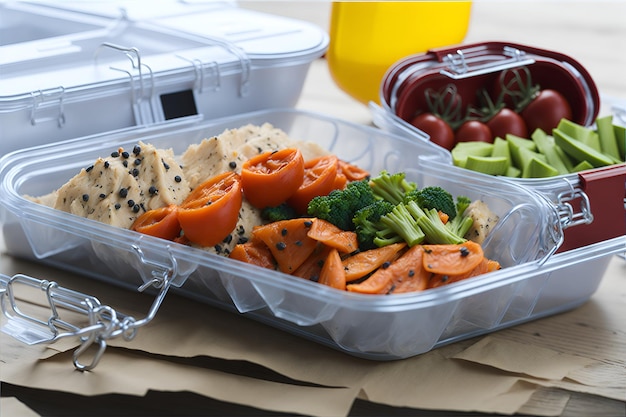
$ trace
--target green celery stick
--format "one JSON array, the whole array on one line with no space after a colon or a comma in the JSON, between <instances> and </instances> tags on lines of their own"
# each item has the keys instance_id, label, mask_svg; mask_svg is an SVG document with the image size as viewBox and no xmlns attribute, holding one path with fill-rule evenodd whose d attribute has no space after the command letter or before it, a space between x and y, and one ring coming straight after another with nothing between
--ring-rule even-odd
<instances>
[{"instance_id":1,"label":"green celery stick","mask_svg":"<svg viewBox=\"0 0 626 417\"><path fill-rule=\"evenodd\" d=\"M613 115L607 115L596 119L596 126L602 153L614 159L616 163L621 161L617 141L613 127Z\"/></svg>"},{"instance_id":2,"label":"green celery stick","mask_svg":"<svg viewBox=\"0 0 626 417\"><path fill-rule=\"evenodd\" d=\"M557 129L552 130L556 145L562 148L564 152L570 156L576 163L586 160L595 167L607 166L613 164L613 160L591 147L581 142L576 140L569 135Z\"/></svg>"},{"instance_id":3,"label":"green celery stick","mask_svg":"<svg viewBox=\"0 0 626 417\"><path fill-rule=\"evenodd\" d=\"M626 161L626 126L617 125L613 125L614 132L616 139L620 156L622 161Z\"/></svg>"},{"instance_id":4,"label":"green celery stick","mask_svg":"<svg viewBox=\"0 0 626 417\"><path fill-rule=\"evenodd\" d=\"M542 129L536 129L531 136L532 140L536 143L538 149L546 158L547 163L556 169L560 175L564 175L570 173L569 169L565 164L556 150L557 148L552 137L547 135Z\"/></svg>"}]
</instances>

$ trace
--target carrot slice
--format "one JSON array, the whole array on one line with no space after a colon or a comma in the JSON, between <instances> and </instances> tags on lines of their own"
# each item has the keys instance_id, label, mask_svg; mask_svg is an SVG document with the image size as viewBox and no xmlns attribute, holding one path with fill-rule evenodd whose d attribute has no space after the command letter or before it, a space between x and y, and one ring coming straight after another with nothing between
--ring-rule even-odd
<instances>
[{"instance_id":1,"label":"carrot slice","mask_svg":"<svg viewBox=\"0 0 626 417\"><path fill-rule=\"evenodd\" d=\"M325 261L332 248L324 244L318 243L317 247L311 254L292 274L292 275L312 281L318 282L320 277L321 271Z\"/></svg>"},{"instance_id":2,"label":"carrot slice","mask_svg":"<svg viewBox=\"0 0 626 417\"><path fill-rule=\"evenodd\" d=\"M317 245L317 241L307 236L314 219L310 218L295 218L297 219L284 220L270 223L253 228L252 233L253 239L260 239L266 244L277 262L280 271L290 274L294 272L311 254L315 249Z\"/></svg>"},{"instance_id":3,"label":"carrot slice","mask_svg":"<svg viewBox=\"0 0 626 417\"><path fill-rule=\"evenodd\" d=\"M423 245L425 253L423 259L423 265L426 270L435 274L450 275L459 275L467 273L479 265L484 260L484 254L482 248L478 243L469 240L461 244L441 245Z\"/></svg>"},{"instance_id":4,"label":"carrot slice","mask_svg":"<svg viewBox=\"0 0 626 417\"><path fill-rule=\"evenodd\" d=\"M246 242L238 244L234 247L229 255L230 259L235 259L244 262L270 269L275 269L276 263L270 250L265 243L257 239L252 239Z\"/></svg>"},{"instance_id":5,"label":"carrot slice","mask_svg":"<svg viewBox=\"0 0 626 417\"><path fill-rule=\"evenodd\" d=\"M449 215L440 210L438 211L438 215L442 223L445 224L447 223L449 219Z\"/></svg>"},{"instance_id":6,"label":"carrot slice","mask_svg":"<svg viewBox=\"0 0 626 417\"><path fill-rule=\"evenodd\" d=\"M428 288L434 288L460 281L472 277L500 269L500 264L496 261L483 258L482 262L467 273L455 275L433 274L429 281Z\"/></svg>"},{"instance_id":7,"label":"carrot slice","mask_svg":"<svg viewBox=\"0 0 626 417\"><path fill-rule=\"evenodd\" d=\"M370 294L389 294L393 292L397 292L396 288L403 292L412 291L420 291L426 289L428 284L428 280L431 274L425 270L422 266L424 251L422 245L415 245L388 266L379 268L368 278L361 283L353 284L348 284L345 288L349 291Z\"/></svg>"},{"instance_id":8,"label":"carrot slice","mask_svg":"<svg viewBox=\"0 0 626 417\"><path fill-rule=\"evenodd\" d=\"M337 249L332 248L327 257L322 268L320 275L319 283L341 290L346 290L346 282L344 270L340 255Z\"/></svg>"},{"instance_id":9,"label":"carrot slice","mask_svg":"<svg viewBox=\"0 0 626 417\"><path fill-rule=\"evenodd\" d=\"M391 262L399 255L400 251L406 247L406 243L402 242L384 246L379 248L372 249L356 253L346 258L342 261L346 276L346 281L353 281L363 277L379 268L387 262Z\"/></svg>"},{"instance_id":10,"label":"carrot slice","mask_svg":"<svg viewBox=\"0 0 626 417\"><path fill-rule=\"evenodd\" d=\"M356 233L352 231L344 231L326 220L320 219L315 219L308 233L309 237L334 248L343 253L350 253L358 249L358 242Z\"/></svg>"}]
</instances>

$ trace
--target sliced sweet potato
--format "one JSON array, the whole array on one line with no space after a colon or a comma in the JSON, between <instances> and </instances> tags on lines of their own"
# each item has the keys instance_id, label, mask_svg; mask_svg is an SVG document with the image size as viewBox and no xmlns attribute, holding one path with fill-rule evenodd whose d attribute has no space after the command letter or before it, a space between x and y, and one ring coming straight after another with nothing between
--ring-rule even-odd
<instances>
[{"instance_id":1,"label":"sliced sweet potato","mask_svg":"<svg viewBox=\"0 0 626 417\"><path fill-rule=\"evenodd\" d=\"M313 281L319 281L322 268L327 257L332 248L321 243L318 243L317 247L303 263L294 271L292 275Z\"/></svg>"},{"instance_id":2,"label":"sliced sweet potato","mask_svg":"<svg viewBox=\"0 0 626 417\"><path fill-rule=\"evenodd\" d=\"M386 294L395 293L397 289L403 292L412 291L420 291L427 288L429 278L431 274L423 269L423 260L424 250L421 245L415 245L394 261L387 267L382 267L378 269L368 278L362 282L354 284L348 284L345 288L349 291L370 294Z\"/></svg>"},{"instance_id":3,"label":"sliced sweet potato","mask_svg":"<svg viewBox=\"0 0 626 417\"><path fill-rule=\"evenodd\" d=\"M426 270L432 273L444 275L461 275L469 272L480 264L484 258L484 254L481 245L469 240L461 244L441 245L423 245L424 250L423 265Z\"/></svg>"},{"instance_id":4,"label":"sliced sweet potato","mask_svg":"<svg viewBox=\"0 0 626 417\"><path fill-rule=\"evenodd\" d=\"M356 253L346 258L342 261L346 276L346 281L350 282L364 277L378 268L387 262L391 262L399 256L401 250L406 247L406 243L402 242L385 246Z\"/></svg>"},{"instance_id":5,"label":"sliced sweet potato","mask_svg":"<svg viewBox=\"0 0 626 417\"><path fill-rule=\"evenodd\" d=\"M307 236L307 234L313 223L313 218L297 218L295 219L285 220L274 222L268 224L255 227L252 232L252 238L261 240L267 245L277 263L279 270L289 274L293 273L310 255L315 249L317 245L317 241Z\"/></svg>"},{"instance_id":6,"label":"sliced sweet potato","mask_svg":"<svg viewBox=\"0 0 626 417\"><path fill-rule=\"evenodd\" d=\"M229 256L231 259L235 259L244 262L270 269L276 269L276 262L270 250L265 243L257 239L252 239L247 242L238 244L233 248Z\"/></svg>"},{"instance_id":7,"label":"sliced sweet potato","mask_svg":"<svg viewBox=\"0 0 626 417\"><path fill-rule=\"evenodd\" d=\"M321 219L315 219L311 227L308 232L309 237L323 243L336 249L342 253L350 253L358 249L358 242L356 233L352 231L345 231L325 220Z\"/></svg>"},{"instance_id":8,"label":"sliced sweet potato","mask_svg":"<svg viewBox=\"0 0 626 417\"><path fill-rule=\"evenodd\" d=\"M324 263L320 274L319 283L325 285L342 290L346 290L346 283L345 274L341 258L337 249L333 248L332 247Z\"/></svg>"}]
</instances>

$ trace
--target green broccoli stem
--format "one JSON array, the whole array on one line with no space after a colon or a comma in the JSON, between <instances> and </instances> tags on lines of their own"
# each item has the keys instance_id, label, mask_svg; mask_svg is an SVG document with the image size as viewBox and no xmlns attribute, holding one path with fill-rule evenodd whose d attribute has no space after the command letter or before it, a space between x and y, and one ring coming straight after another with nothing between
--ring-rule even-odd
<instances>
[{"instance_id":1,"label":"green broccoli stem","mask_svg":"<svg viewBox=\"0 0 626 417\"><path fill-rule=\"evenodd\" d=\"M453 220L446 224L450 231L457 235L457 236L464 237L469 230L473 224L473 219L469 216L458 216Z\"/></svg>"},{"instance_id":2,"label":"green broccoli stem","mask_svg":"<svg viewBox=\"0 0 626 417\"><path fill-rule=\"evenodd\" d=\"M381 247L396 243L404 242L404 238L394 231L393 229L387 227L377 231L374 238L373 237L373 242L377 247Z\"/></svg>"},{"instance_id":3,"label":"green broccoli stem","mask_svg":"<svg viewBox=\"0 0 626 417\"><path fill-rule=\"evenodd\" d=\"M431 244L459 244L467 241L462 237L458 236L445 226L440 217L436 209L423 210L415 201L411 201L406 204L407 209L416 220L417 224L425 236L425 240Z\"/></svg>"},{"instance_id":4,"label":"green broccoli stem","mask_svg":"<svg viewBox=\"0 0 626 417\"><path fill-rule=\"evenodd\" d=\"M404 204L397 204L391 212L381 217L380 221L399 235L400 235L409 246L413 246L422 243L425 237L425 234L418 225L415 219Z\"/></svg>"}]
</instances>

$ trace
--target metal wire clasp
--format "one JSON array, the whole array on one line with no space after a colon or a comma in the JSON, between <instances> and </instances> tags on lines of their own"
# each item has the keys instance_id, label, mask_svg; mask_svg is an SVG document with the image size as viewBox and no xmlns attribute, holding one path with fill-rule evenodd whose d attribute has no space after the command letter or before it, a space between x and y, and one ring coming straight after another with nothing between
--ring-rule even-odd
<instances>
[{"instance_id":1,"label":"metal wire clasp","mask_svg":"<svg viewBox=\"0 0 626 417\"><path fill-rule=\"evenodd\" d=\"M74 351L73 360L74 367L82 372L94 369L99 362L107 346L107 340L120 336L127 341L133 340L139 327L144 326L154 318L177 272L176 261L168 268L161 268L153 271L153 279L146 282L139 287L139 291L143 291L152 286L159 290L145 318L139 320L120 313L110 306L101 304L98 298L59 286L56 282L42 280L20 274L10 277L0 275L0 304L3 314L9 319L9 323L1 328L4 332L27 344L50 343L66 337L80 337L81 345ZM18 285L41 290L44 294L49 310L48 317L38 317L33 314L28 314L20 308L16 291ZM64 318L65 313L76 313L87 317L87 323L74 324L69 320ZM91 358L86 360L87 352L91 352Z\"/></svg>"}]
</instances>

